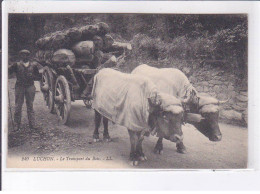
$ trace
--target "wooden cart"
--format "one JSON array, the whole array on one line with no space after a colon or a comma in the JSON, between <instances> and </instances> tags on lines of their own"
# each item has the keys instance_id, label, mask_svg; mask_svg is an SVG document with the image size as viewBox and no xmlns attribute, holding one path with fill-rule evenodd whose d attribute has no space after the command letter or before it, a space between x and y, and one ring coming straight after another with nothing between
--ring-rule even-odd
<instances>
[{"instance_id":1,"label":"wooden cart","mask_svg":"<svg viewBox=\"0 0 260 194\"><path fill-rule=\"evenodd\" d=\"M66 124L69 119L71 106L71 102L73 102L76 100L83 100L88 109L92 106L90 100L83 99L81 96L83 90L84 90L88 83L98 70L94 69L87 69L73 68L74 75L76 77L80 87L80 89L76 91L73 90L73 84L69 80L66 68L60 68L54 69L49 66L44 66L42 71L41 88L46 105L51 113L56 113L58 117L59 124Z\"/></svg>"}]
</instances>

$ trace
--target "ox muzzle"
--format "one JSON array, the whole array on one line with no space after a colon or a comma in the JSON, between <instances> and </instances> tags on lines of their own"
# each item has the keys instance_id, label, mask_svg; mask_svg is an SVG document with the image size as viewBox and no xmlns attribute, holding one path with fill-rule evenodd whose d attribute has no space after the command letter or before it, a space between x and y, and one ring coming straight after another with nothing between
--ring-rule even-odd
<instances>
[{"instance_id":1,"label":"ox muzzle","mask_svg":"<svg viewBox=\"0 0 260 194\"><path fill-rule=\"evenodd\" d=\"M175 134L173 135L171 135L169 139L169 140L173 142L178 143L183 141L183 135L179 135Z\"/></svg>"}]
</instances>

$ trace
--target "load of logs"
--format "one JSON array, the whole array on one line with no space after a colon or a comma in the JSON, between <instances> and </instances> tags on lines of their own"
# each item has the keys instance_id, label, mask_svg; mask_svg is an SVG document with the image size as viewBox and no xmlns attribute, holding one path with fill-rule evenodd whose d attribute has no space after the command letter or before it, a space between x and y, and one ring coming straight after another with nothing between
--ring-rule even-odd
<instances>
[{"instance_id":1,"label":"load of logs","mask_svg":"<svg viewBox=\"0 0 260 194\"><path fill-rule=\"evenodd\" d=\"M94 25L88 25L81 27L76 27L72 28L62 31L58 31L44 36L36 41L36 47L38 48L38 52L36 54L36 58L40 63L44 65L48 65L56 67L60 67L69 65L72 67L83 63L89 65L90 68L96 68L94 63L98 63L97 61L104 63L108 60L116 65L116 58L123 54L126 51L131 51L132 49L131 44L127 43L115 42L113 38L109 35L110 29L108 25L103 22L101 22Z\"/></svg>"}]
</instances>

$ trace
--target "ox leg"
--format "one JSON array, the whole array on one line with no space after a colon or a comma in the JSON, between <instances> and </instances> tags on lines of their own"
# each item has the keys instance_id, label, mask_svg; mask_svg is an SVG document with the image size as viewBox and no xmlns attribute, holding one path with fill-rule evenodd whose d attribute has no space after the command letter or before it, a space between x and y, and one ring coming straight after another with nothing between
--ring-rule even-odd
<instances>
[{"instance_id":1,"label":"ox leg","mask_svg":"<svg viewBox=\"0 0 260 194\"><path fill-rule=\"evenodd\" d=\"M134 132L130 130L128 130L129 135L130 137L130 141L131 147L130 156L131 164L134 166L138 165L137 147L138 141L138 137L136 133L137 132Z\"/></svg>"},{"instance_id":2,"label":"ox leg","mask_svg":"<svg viewBox=\"0 0 260 194\"><path fill-rule=\"evenodd\" d=\"M185 145L184 146L183 142L178 142L180 143L176 143L177 152L180 153L184 154L188 152L187 151Z\"/></svg>"},{"instance_id":3,"label":"ox leg","mask_svg":"<svg viewBox=\"0 0 260 194\"><path fill-rule=\"evenodd\" d=\"M154 153L159 154L163 154L163 142L162 144L163 138L159 138L154 149Z\"/></svg>"},{"instance_id":4,"label":"ox leg","mask_svg":"<svg viewBox=\"0 0 260 194\"><path fill-rule=\"evenodd\" d=\"M103 118L103 125L104 127L103 140L109 142L111 141L111 139L109 135L108 128L108 119L104 117Z\"/></svg>"},{"instance_id":5,"label":"ox leg","mask_svg":"<svg viewBox=\"0 0 260 194\"><path fill-rule=\"evenodd\" d=\"M102 117L101 114L96 111L95 112L95 129L93 135L93 141L95 142L99 141L99 133L98 129L99 129Z\"/></svg>"},{"instance_id":6,"label":"ox leg","mask_svg":"<svg viewBox=\"0 0 260 194\"><path fill-rule=\"evenodd\" d=\"M142 161L146 161L147 159L147 158L143 152L142 145L143 139L144 141L144 137L145 136L141 135L141 133L138 133L138 139L137 148L137 152L138 160Z\"/></svg>"}]
</instances>

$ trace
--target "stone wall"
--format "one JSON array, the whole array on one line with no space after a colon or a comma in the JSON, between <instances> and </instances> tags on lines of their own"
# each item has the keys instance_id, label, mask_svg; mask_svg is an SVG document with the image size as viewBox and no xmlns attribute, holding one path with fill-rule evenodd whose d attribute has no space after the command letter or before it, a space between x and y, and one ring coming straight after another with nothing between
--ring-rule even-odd
<instances>
[{"instance_id":1,"label":"stone wall","mask_svg":"<svg viewBox=\"0 0 260 194\"><path fill-rule=\"evenodd\" d=\"M243 78L243 81L241 76L235 74L235 72L227 72L222 70L218 68L214 68L210 67L204 67L193 70L194 69L188 68L184 69L184 71L188 76L190 81L197 90L199 92L206 93L220 100L225 100L231 98L226 104L221 105L220 114L220 118L225 121L245 125L247 125L248 119L248 113L247 109L248 105L247 79L248 78Z\"/></svg>"}]
</instances>

